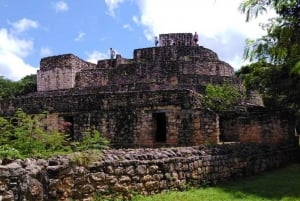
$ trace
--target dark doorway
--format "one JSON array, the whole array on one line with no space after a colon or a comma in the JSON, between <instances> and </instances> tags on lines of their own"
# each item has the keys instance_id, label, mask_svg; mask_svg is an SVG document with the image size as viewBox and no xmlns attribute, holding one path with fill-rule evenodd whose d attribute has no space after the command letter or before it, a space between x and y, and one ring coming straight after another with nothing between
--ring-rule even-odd
<instances>
[{"instance_id":1,"label":"dark doorway","mask_svg":"<svg viewBox=\"0 0 300 201\"><path fill-rule=\"evenodd\" d=\"M167 133L166 126L167 122L166 121L166 117L165 113L154 113L153 115L155 130L155 140L156 142L160 142L162 143L166 142L166 131Z\"/></svg>"}]
</instances>

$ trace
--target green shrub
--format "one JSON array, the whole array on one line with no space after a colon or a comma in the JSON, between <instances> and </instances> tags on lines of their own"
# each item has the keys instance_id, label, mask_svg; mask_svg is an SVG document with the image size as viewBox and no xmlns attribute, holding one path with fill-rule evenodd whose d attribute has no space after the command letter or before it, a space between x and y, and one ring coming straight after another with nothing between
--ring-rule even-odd
<instances>
[{"instance_id":1,"label":"green shrub","mask_svg":"<svg viewBox=\"0 0 300 201\"><path fill-rule=\"evenodd\" d=\"M94 149L99 150L101 150L107 148L109 144L109 141L105 138L102 136L100 132L94 129L88 129L83 132L83 137L81 141L71 143L76 151L85 151Z\"/></svg>"},{"instance_id":2,"label":"green shrub","mask_svg":"<svg viewBox=\"0 0 300 201\"><path fill-rule=\"evenodd\" d=\"M9 146L10 145L0 145L0 158L3 159L15 159L22 158L22 156L21 156L19 151L18 150L14 148Z\"/></svg>"},{"instance_id":3,"label":"green shrub","mask_svg":"<svg viewBox=\"0 0 300 201\"><path fill-rule=\"evenodd\" d=\"M34 115L29 115L24 112L20 109L18 109L13 117L9 120L0 117L0 146L5 147L6 151L10 150L10 155L1 154L0 158L4 158L14 156L13 158L40 157L46 157L70 150L70 148L63 146L65 139L65 135L56 131L52 131L50 132L45 129L44 120L47 114L46 113ZM11 150L18 150L18 154L14 151Z\"/></svg>"},{"instance_id":4,"label":"green shrub","mask_svg":"<svg viewBox=\"0 0 300 201\"><path fill-rule=\"evenodd\" d=\"M18 109L15 114L10 120L0 117L0 149L1 147L0 159L5 159L3 158L11 159L32 157L35 158L46 158L54 155L65 154L75 151L74 157L74 161L79 164L86 165L100 158L101 150L108 147L109 141L104 138L99 131L88 129L83 132L83 140L76 142L69 142L65 134L54 130L50 131L46 129L44 123L48 113L33 115L26 114L22 109Z\"/></svg>"},{"instance_id":5,"label":"green shrub","mask_svg":"<svg viewBox=\"0 0 300 201\"><path fill-rule=\"evenodd\" d=\"M220 112L232 109L232 107L239 103L244 97L244 96L239 90L239 89L233 86L226 83L227 84L221 85L217 85L207 84L205 92L205 96L202 96L202 100L204 105L209 108L217 112Z\"/></svg>"},{"instance_id":6,"label":"green shrub","mask_svg":"<svg viewBox=\"0 0 300 201\"><path fill-rule=\"evenodd\" d=\"M99 131L90 129L87 129L87 130L83 132L83 138L82 140L77 142L73 142L72 144L74 148L77 152L76 152L72 154L72 158L71 160L76 164L84 166L87 166L96 161L101 159L103 149L108 148L109 144L109 141L105 138L103 137Z\"/></svg>"}]
</instances>

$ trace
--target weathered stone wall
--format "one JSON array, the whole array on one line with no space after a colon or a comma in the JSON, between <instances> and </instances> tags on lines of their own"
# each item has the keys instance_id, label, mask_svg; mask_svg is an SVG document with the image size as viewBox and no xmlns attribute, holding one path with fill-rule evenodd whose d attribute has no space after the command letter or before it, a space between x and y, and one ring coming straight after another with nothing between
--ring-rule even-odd
<instances>
[{"instance_id":1,"label":"weathered stone wall","mask_svg":"<svg viewBox=\"0 0 300 201\"><path fill-rule=\"evenodd\" d=\"M36 201L47 200L90 200L96 193L104 199L106 195L113 200L114 196L118 196L128 198L134 193L145 194L152 194L172 189L184 189L188 186L194 186L198 187L202 185L214 184L241 177L253 175L275 168L286 165L299 157L299 147L276 147L269 145L256 145L234 144L232 145L224 145L209 149L202 147L190 147L163 149L146 149L108 150L104 151L102 160L86 166L79 166L69 160L70 157L57 157L46 161L41 159L35 160L31 159L27 159L23 161L18 160L8 164L4 164L0 165L0 195L2 200L10 201L17 200L32 200Z\"/></svg>"},{"instance_id":2,"label":"weathered stone wall","mask_svg":"<svg viewBox=\"0 0 300 201\"><path fill-rule=\"evenodd\" d=\"M225 114L220 117L220 123L221 141L230 142L249 142L260 143L279 144L283 143L290 144L294 144L297 142L296 138L294 134L295 123L293 119L291 119L292 116L286 113L282 112L277 112L267 111L262 108L258 108L251 112L239 112L229 113Z\"/></svg>"},{"instance_id":3,"label":"weathered stone wall","mask_svg":"<svg viewBox=\"0 0 300 201\"><path fill-rule=\"evenodd\" d=\"M193 45L193 41L192 40L193 36L192 33L170 33L168 34L160 34L159 37L159 45L162 46L168 46L176 44L177 45L185 45L189 46Z\"/></svg>"},{"instance_id":4,"label":"weathered stone wall","mask_svg":"<svg viewBox=\"0 0 300 201\"><path fill-rule=\"evenodd\" d=\"M167 46L163 47L152 47L139 49L135 49L134 52L134 60L138 62L146 61L150 62L155 61L170 61L180 59L178 60L185 61L194 61L211 62L218 61L219 59L216 53L209 49L205 48L201 46Z\"/></svg>"},{"instance_id":5,"label":"weathered stone wall","mask_svg":"<svg viewBox=\"0 0 300 201\"><path fill-rule=\"evenodd\" d=\"M246 100L245 102L250 105L263 106L264 106L264 102L263 101L261 93L260 95L257 91L249 90L251 91L247 91L246 94Z\"/></svg>"},{"instance_id":6,"label":"weathered stone wall","mask_svg":"<svg viewBox=\"0 0 300 201\"><path fill-rule=\"evenodd\" d=\"M37 74L37 79L38 91L46 91L79 87L88 87L107 86L122 85L140 85L140 82L151 86L154 83L161 88L172 86L179 84L185 85L185 87L193 88L194 84L187 80L186 77L194 76L194 78L204 86L210 81L216 79L221 80L225 77L237 80L233 75L233 68L228 64L219 60L217 55L212 50L197 46L167 46L162 47L138 49L134 51L134 59L131 60L122 58L121 55L117 55L116 59L100 60L97 65L85 61L71 54L49 57L42 59L40 69ZM204 78L211 77L208 79Z\"/></svg>"},{"instance_id":7,"label":"weathered stone wall","mask_svg":"<svg viewBox=\"0 0 300 201\"><path fill-rule=\"evenodd\" d=\"M141 66L145 66L155 68L161 70L162 72L169 69L175 70L179 73L185 74L208 75L230 76L234 76L234 71L232 67L228 64L226 62L220 61L216 53L212 51L201 46L168 46L164 47L157 47L138 49L134 50L134 60L136 63L139 70L140 70ZM148 73L151 73L150 69Z\"/></svg>"},{"instance_id":8,"label":"weathered stone wall","mask_svg":"<svg viewBox=\"0 0 300 201\"><path fill-rule=\"evenodd\" d=\"M72 54L65 54L61 55L48 57L41 59L40 66L40 70L43 71L47 71L57 67L64 68L76 68L80 70L83 69L95 68L96 64L95 64L85 61L78 57Z\"/></svg>"},{"instance_id":9,"label":"weathered stone wall","mask_svg":"<svg viewBox=\"0 0 300 201\"><path fill-rule=\"evenodd\" d=\"M81 139L83 131L88 128L95 128L111 141L114 147L145 147L168 146L187 146L203 144L208 141L215 143L219 143L219 135L218 116L214 113L201 108L201 104L199 98L199 94L188 90L170 90L117 93L101 93L95 88L90 88L82 91L74 89L39 93L26 97L4 101L0 101L0 115L5 116L11 116L15 112L17 108L21 108L27 113L38 114L48 110L47 126L49 123L49 129L54 128L58 128L63 118L73 124L72 132L70 138L77 140ZM160 141L155 139L161 135L157 125L160 125L166 131L161 134L165 140ZM166 122L160 123L154 116L159 113L164 116Z\"/></svg>"},{"instance_id":10,"label":"weathered stone wall","mask_svg":"<svg viewBox=\"0 0 300 201\"><path fill-rule=\"evenodd\" d=\"M225 77L232 80L239 80L234 77L234 70L227 62L220 61L216 53L201 46L191 46L190 42L192 34L185 33L181 34L171 34L161 35L162 41L164 37L174 37L184 41L184 45L164 46L139 49L134 50L134 59L126 59L117 54L116 59L108 59L98 61L97 65L87 62L71 54L62 55L44 58L41 60L40 69L37 73L37 79L38 91L47 91L72 88L77 87L83 88L88 87L99 87L106 86L111 89L115 89L118 86L122 86L121 91L140 89L130 86L140 86L141 83L149 89L168 89L178 85L184 85L184 88L188 88L194 91L196 83L196 88L203 88L206 84L217 80L223 84ZM193 76L193 80L186 78ZM197 81L195 84L195 78Z\"/></svg>"},{"instance_id":11,"label":"weathered stone wall","mask_svg":"<svg viewBox=\"0 0 300 201\"><path fill-rule=\"evenodd\" d=\"M119 54L117 54L115 59L109 59L99 60L97 63L96 69L97 68L105 69L110 68L115 68L122 64L128 64L132 62L132 59L128 59L124 58Z\"/></svg>"},{"instance_id":12,"label":"weathered stone wall","mask_svg":"<svg viewBox=\"0 0 300 201\"><path fill-rule=\"evenodd\" d=\"M141 57L126 63L120 64L117 67L113 66L109 66L111 61L107 60L99 62L96 69L82 71L77 73L76 80L76 87L91 87L104 86L112 91L125 91L148 90L180 88L195 90L201 93L208 83L217 84L223 84L225 81L231 83L241 89L242 89L242 84L240 80L233 76L233 68L228 64L218 60L216 54L211 51L201 47L176 47L173 49L179 52L175 60L166 57L166 55L160 55L153 57L152 53L159 54L170 53L170 47L150 48L135 50L135 55L139 55ZM198 55L193 57L193 54Z\"/></svg>"},{"instance_id":13,"label":"weathered stone wall","mask_svg":"<svg viewBox=\"0 0 300 201\"><path fill-rule=\"evenodd\" d=\"M71 68L62 68L58 67L60 68L52 68L51 70L40 72L42 71L37 71L37 91L42 91L57 90L62 89L73 88L75 83L75 80L76 70Z\"/></svg>"},{"instance_id":14,"label":"weathered stone wall","mask_svg":"<svg viewBox=\"0 0 300 201\"><path fill-rule=\"evenodd\" d=\"M83 90L75 89L38 93L25 97L9 100L0 101L0 116L11 116L15 112L17 108L21 108L26 112L32 114L37 114L47 111L49 112L47 124L49 129L58 128L60 124L61 118L71 121L73 127L71 135L72 139L79 140L82 136L82 132L87 128L95 128L112 141L113 146L118 147L146 147L169 146L187 146L211 143L216 143L224 141L267 143L277 144L280 143L295 143L293 119L286 119L291 115L281 115L273 113L268 113L260 108L258 111L238 112L223 114L220 119L217 114L202 108L199 94L189 90L167 90L124 92L103 92L97 88L86 88ZM153 115L160 113L165 116L165 122L162 126L166 130L164 134L166 139L161 143L154 138L158 132L156 127L158 122ZM221 134L221 140L218 138Z\"/></svg>"},{"instance_id":15,"label":"weathered stone wall","mask_svg":"<svg viewBox=\"0 0 300 201\"><path fill-rule=\"evenodd\" d=\"M37 93L32 94L13 99L0 100L0 115L7 116L12 115L19 107L23 108L25 112L36 114L45 111L54 112L54 111L62 113L67 112L80 112L100 110L113 110L119 107L145 107L175 106L179 106L183 109L194 109L201 108L201 102L200 104L199 94L189 90L181 89L169 90L147 91L116 92L102 92L97 88L88 88L86 89L76 89L52 91Z\"/></svg>"},{"instance_id":16,"label":"weathered stone wall","mask_svg":"<svg viewBox=\"0 0 300 201\"><path fill-rule=\"evenodd\" d=\"M104 69L100 69L96 68L98 69L86 70L84 70L77 73L76 76L76 83L75 87L81 87L83 88L88 87L107 86L109 81L109 71Z\"/></svg>"},{"instance_id":17,"label":"weathered stone wall","mask_svg":"<svg viewBox=\"0 0 300 201\"><path fill-rule=\"evenodd\" d=\"M76 80L76 87L84 88L87 87L100 87L102 92L127 91L157 90L184 89L189 89L200 93L204 93L207 84L218 84L220 85L226 82L231 84L236 87L242 91L243 90L242 83L240 80L234 77L201 75L185 74L174 73L166 74L165 71L160 72L160 71L155 72L152 68L147 70L152 73L140 75L138 80L136 76L126 73L132 69L128 68L123 68L123 66L119 66L118 70L113 71L101 70L97 69L84 71L77 73Z\"/></svg>"},{"instance_id":18,"label":"weathered stone wall","mask_svg":"<svg viewBox=\"0 0 300 201\"><path fill-rule=\"evenodd\" d=\"M96 67L96 65L85 61L71 54L67 54L63 55L55 56L43 58L40 63L40 70L37 71L37 91L46 91L62 89L73 88L75 85L75 79L76 73L84 69L91 69Z\"/></svg>"}]
</instances>

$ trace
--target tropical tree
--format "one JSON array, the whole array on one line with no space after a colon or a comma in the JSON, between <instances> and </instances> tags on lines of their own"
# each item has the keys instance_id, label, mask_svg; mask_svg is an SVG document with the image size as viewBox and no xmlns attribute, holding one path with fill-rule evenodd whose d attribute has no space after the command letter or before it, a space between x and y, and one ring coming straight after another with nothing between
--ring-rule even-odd
<instances>
[{"instance_id":1,"label":"tropical tree","mask_svg":"<svg viewBox=\"0 0 300 201\"><path fill-rule=\"evenodd\" d=\"M7 79L2 76L0 76L0 98L5 98L14 97L16 93L17 95L19 92L19 88L18 88L16 83L11 81L12 80Z\"/></svg>"},{"instance_id":2,"label":"tropical tree","mask_svg":"<svg viewBox=\"0 0 300 201\"><path fill-rule=\"evenodd\" d=\"M221 114L221 113L226 111L233 110L234 106L238 105L243 98L244 98L244 94L240 92L238 88L229 84L230 83L226 83L222 85L215 85L209 84L207 85L205 90L205 94L202 98L203 104L207 107Z\"/></svg>"},{"instance_id":3,"label":"tropical tree","mask_svg":"<svg viewBox=\"0 0 300 201\"><path fill-rule=\"evenodd\" d=\"M38 91L37 90L37 81L36 74L30 74L32 75L28 75L24 77L18 82L19 84L20 90L20 94L18 95L22 95L34 92Z\"/></svg>"},{"instance_id":4,"label":"tropical tree","mask_svg":"<svg viewBox=\"0 0 300 201\"><path fill-rule=\"evenodd\" d=\"M3 77L4 76L0 76L0 98L12 98L29 93L37 91L36 90L37 86L36 75L34 74L30 75L28 75L18 81L12 81Z\"/></svg>"},{"instance_id":5,"label":"tropical tree","mask_svg":"<svg viewBox=\"0 0 300 201\"><path fill-rule=\"evenodd\" d=\"M242 69L236 73L245 80L246 86L253 89L257 89L265 94L265 98L269 100L267 105L272 107L290 109L299 115L300 113L300 55L300 0L245 0L240 4L240 9L246 16L246 22L273 8L277 15L269 20L269 23L263 25L263 27L267 32L267 34L256 40L249 40L247 41L244 54L245 58L256 63L240 68Z\"/></svg>"}]
</instances>

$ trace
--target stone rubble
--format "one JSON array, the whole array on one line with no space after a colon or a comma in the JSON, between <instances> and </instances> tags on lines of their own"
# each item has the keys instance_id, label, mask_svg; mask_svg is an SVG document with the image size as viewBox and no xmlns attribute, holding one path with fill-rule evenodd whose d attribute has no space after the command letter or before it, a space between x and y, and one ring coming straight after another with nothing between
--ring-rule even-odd
<instances>
[{"instance_id":1,"label":"stone rubble","mask_svg":"<svg viewBox=\"0 0 300 201\"><path fill-rule=\"evenodd\" d=\"M68 200L72 198L74 200L91 200L96 194L101 197L113 200L114 197L123 197L127 199L131 198L135 193L149 195L169 190L173 190L184 189L188 187L215 184L239 177L243 177L257 174L264 171L285 165L299 157L299 148L291 146L284 146L245 144L232 144L228 145L221 145L209 148L202 146L173 148L145 149L121 149L115 150L111 149L103 151L102 159L94 162L85 166L81 166L72 162L70 155L53 157L47 160L41 159L36 159L16 160L9 163L0 165L0 196L3 201L24 200L40 201L43 200Z\"/></svg>"}]
</instances>

